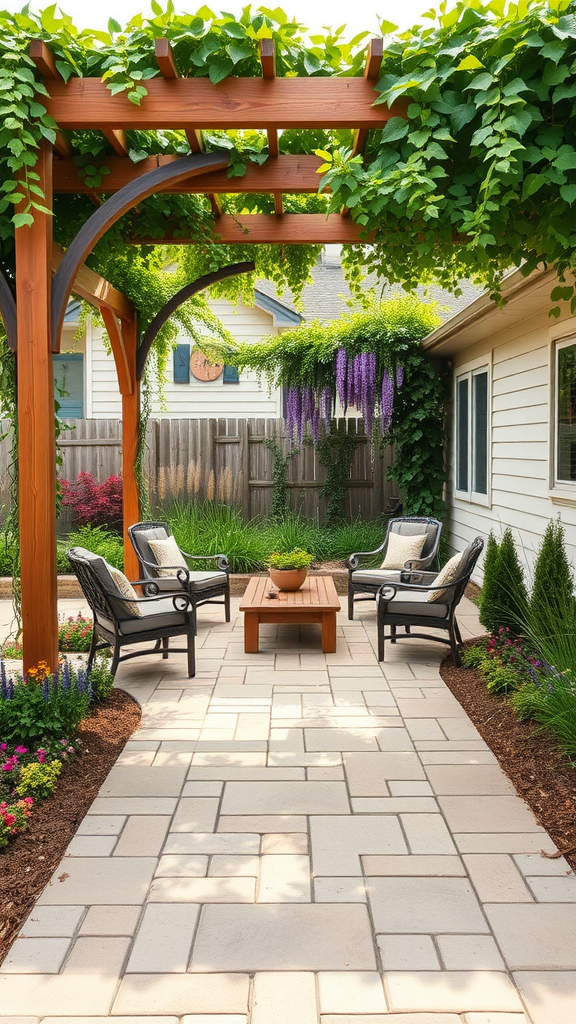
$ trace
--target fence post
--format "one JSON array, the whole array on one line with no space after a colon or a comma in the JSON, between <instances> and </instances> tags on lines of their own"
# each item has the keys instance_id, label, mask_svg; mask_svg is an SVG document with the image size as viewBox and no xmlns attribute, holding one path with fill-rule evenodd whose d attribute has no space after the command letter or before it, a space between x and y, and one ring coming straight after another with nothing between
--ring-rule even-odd
<instances>
[{"instance_id":1,"label":"fence post","mask_svg":"<svg viewBox=\"0 0 576 1024\"><path fill-rule=\"evenodd\" d=\"M239 481L238 492L239 500L244 516L249 519L250 515L250 443L249 436L248 421L239 419L238 424L239 446L239 454L238 458L239 466Z\"/></svg>"}]
</instances>

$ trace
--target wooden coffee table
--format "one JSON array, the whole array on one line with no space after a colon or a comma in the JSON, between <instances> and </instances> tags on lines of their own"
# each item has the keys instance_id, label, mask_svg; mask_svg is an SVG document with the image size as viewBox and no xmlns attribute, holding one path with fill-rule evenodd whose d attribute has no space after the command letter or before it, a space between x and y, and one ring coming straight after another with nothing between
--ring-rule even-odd
<instances>
[{"instance_id":1,"label":"wooden coffee table","mask_svg":"<svg viewBox=\"0 0 576 1024\"><path fill-rule=\"evenodd\" d=\"M290 592L278 592L276 598L271 599L268 595L273 586L269 577L253 577L250 581L240 605L240 611L244 612L245 653L257 653L259 649L259 623L322 623L322 652L327 653L336 652L336 614L341 606L332 577L326 576L309 577L298 591Z\"/></svg>"}]
</instances>

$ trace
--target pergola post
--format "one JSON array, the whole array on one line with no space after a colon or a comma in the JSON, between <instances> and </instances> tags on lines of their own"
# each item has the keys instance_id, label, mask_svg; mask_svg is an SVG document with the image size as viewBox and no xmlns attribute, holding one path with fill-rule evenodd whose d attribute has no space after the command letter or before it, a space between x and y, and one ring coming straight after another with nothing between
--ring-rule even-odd
<instances>
[{"instance_id":1,"label":"pergola post","mask_svg":"<svg viewBox=\"0 0 576 1024\"><path fill-rule=\"evenodd\" d=\"M53 367L51 350L50 309L52 242L52 216L35 209L33 225L16 228L15 235L18 350L17 361L19 466L19 515L24 672L44 659L53 671L57 669L58 651L56 548L56 448L55 443ZM45 194L44 204L48 210L52 210L52 147L43 141L35 169L39 176L38 184Z\"/></svg>"},{"instance_id":2,"label":"pergola post","mask_svg":"<svg viewBox=\"0 0 576 1024\"><path fill-rule=\"evenodd\" d=\"M131 321L122 321L122 332L126 357L129 366L132 385L131 390L122 392L122 459L123 507L124 570L129 579L139 579L139 567L137 558L128 535L128 526L132 525L140 520L138 483L135 469L138 450L138 443L140 412L140 387L136 372L136 356L138 343L137 322L135 316Z\"/></svg>"}]
</instances>

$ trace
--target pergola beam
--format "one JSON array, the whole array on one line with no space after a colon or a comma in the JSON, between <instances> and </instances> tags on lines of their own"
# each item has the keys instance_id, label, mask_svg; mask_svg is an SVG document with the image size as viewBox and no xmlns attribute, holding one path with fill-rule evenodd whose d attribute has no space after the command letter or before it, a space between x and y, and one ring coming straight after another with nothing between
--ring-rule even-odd
<instances>
[{"instance_id":1,"label":"pergola beam","mask_svg":"<svg viewBox=\"0 0 576 1024\"><path fill-rule=\"evenodd\" d=\"M364 79L369 82L372 83L378 80L381 65L383 57L383 39L379 37L371 40L369 46L364 72ZM357 155L363 151L365 145L368 129L365 127L355 129L353 145L353 156Z\"/></svg>"},{"instance_id":2,"label":"pergola beam","mask_svg":"<svg viewBox=\"0 0 576 1024\"><path fill-rule=\"evenodd\" d=\"M160 73L165 80L173 81L180 78L173 51L168 38L156 38L155 43L155 54ZM186 136L192 153L201 153L206 152L201 132L189 126L185 131ZM214 194L210 191L207 195L215 218L220 217L222 211Z\"/></svg>"},{"instance_id":3,"label":"pergola beam","mask_svg":"<svg viewBox=\"0 0 576 1024\"><path fill-rule=\"evenodd\" d=\"M362 128L382 128L392 116L406 116L407 102L401 98L389 108L384 105L374 106L375 95L372 82L364 78L277 78L271 81L255 78L229 78L215 85L205 78L151 79L146 82L148 94L140 107L135 107L123 93L112 96L100 78L71 78L66 84L56 80L50 88L51 98L46 101L47 110L62 129L81 128L85 130L124 129L137 128L143 130L195 128L219 129Z\"/></svg>"},{"instance_id":4,"label":"pergola beam","mask_svg":"<svg viewBox=\"0 0 576 1024\"><path fill-rule=\"evenodd\" d=\"M324 161L315 155L297 155L285 154L260 166L248 162L245 176L229 178L225 171L193 177L162 189L164 194L174 193L183 194L203 193L230 194L235 192L250 193L273 193L279 191L296 194L317 193L320 179L318 170ZM154 169L176 162L180 157L176 155L153 155L136 164L117 157L107 157L105 163L110 173L102 176L102 182L97 186L87 186L84 179L78 175L78 169L72 160L56 161L53 169L55 193L90 194L101 193L112 194L133 180Z\"/></svg>"},{"instance_id":5,"label":"pergola beam","mask_svg":"<svg viewBox=\"0 0 576 1024\"><path fill-rule=\"evenodd\" d=\"M363 238L361 226L339 214L284 214L281 219L272 214L225 215L219 219L213 230L212 241L217 243L230 244L236 243L245 244L249 243L294 244L367 243L373 240L373 232ZM199 240L190 235L186 237L174 237L169 223L163 236L154 238L133 236L126 240L135 244L188 244ZM177 230L176 223L173 230Z\"/></svg>"},{"instance_id":6,"label":"pergola beam","mask_svg":"<svg viewBox=\"0 0 576 1024\"><path fill-rule=\"evenodd\" d=\"M84 264L79 268L72 286L72 293L82 298L100 310L106 309L116 316L123 320L131 320L135 314L134 308L130 300L105 279ZM53 242L51 267L53 274L57 271L64 257L64 249L59 245Z\"/></svg>"},{"instance_id":7,"label":"pergola beam","mask_svg":"<svg viewBox=\"0 0 576 1024\"><path fill-rule=\"evenodd\" d=\"M104 129L103 133L106 138L118 156L125 158L128 156L128 144L125 130Z\"/></svg>"},{"instance_id":8,"label":"pergola beam","mask_svg":"<svg viewBox=\"0 0 576 1024\"><path fill-rule=\"evenodd\" d=\"M29 56L35 64L43 78L63 82L62 76L56 67L54 55L47 45L40 39L32 39L29 46Z\"/></svg>"},{"instance_id":9,"label":"pergola beam","mask_svg":"<svg viewBox=\"0 0 576 1024\"><path fill-rule=\"evenodd\" d=\"M131 182L109 199L87 219L71 242L55 275L52 287L52 344L57 351L66 305L78 271L96 243L110 227L141 200L157 192L162 192L163 186L209 170L220 170L229 164L229 154L224 152L183 157L175 164L150 171L147 175Z\"/></svg>"}]
</instances>

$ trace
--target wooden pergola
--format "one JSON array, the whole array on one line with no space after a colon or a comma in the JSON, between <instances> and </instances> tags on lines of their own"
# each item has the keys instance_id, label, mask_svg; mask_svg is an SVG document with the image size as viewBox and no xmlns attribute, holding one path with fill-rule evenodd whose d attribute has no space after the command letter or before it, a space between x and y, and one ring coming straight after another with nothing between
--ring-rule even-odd
<instances>
[{"instance_id":1,"label":"wooden pergola","mask_svg":"<svg viewBox=\"0 0 576 1024\"><path fill-rule=\"evenodd\" d=\"M127 536L127 527L139 519L138 490L135 469L139 421L139 382L155 331L178 304L203 287L223 277L253 269L253 264L239 264L192 283L162 312L143 338L138 337L137 312L126 297L85 265L85 259L108 228L137 203L156 192L197 193L208 196L214 216L214 240L227 243L346 243L367 240L345 210L336 215L283 213L283 193L317 193L319 158L279 154L278 131L293 128L353 128L355 155L362 152L369 129L382 129L391 116L407 116L404 103L374 106L374 88L383 54L382 39L371 40L363 77L276 78L273 42L261 40L261 78L229 78L215 85L205 78L180 78L168 39L157 39L155 47L159 76L146 82L147 94L140 107L130 103L124 94L113 96L99 78L72 78L65 84L56 67L53 54L41 40L31 40L29 52L51 94L45 105L59 128L53 146L42 142L36 167L47 210L52 210L54 193L88 194L96 207L65 252L54 245L51 214L35 211L33 226L15 229L16 286L14 295L0 272L0 310L11 346L17 354L20 529L24 671L42 658L54 667L57 663L56 484L52 354L59 351L62 323L70 293L76 293L101 311L110 340L122 396L125 567L128 575L137 578L138 566ZM227 178L228 153L204 153L202 129L265 129L270 157L263 166L250 165L243 178ZM99 186L87 186L74 165L66 130L101 130L116 154L107 160L110 172ZM190 156L152 156L135 165L129 158L126 130L184 129L190 148ZM271 193L275 212L234 217L222 213L218 195L235 192ZM162 238L133 240L160 244L194 240L171 237L169 224Z\"/></svg>"}]
</instances>

